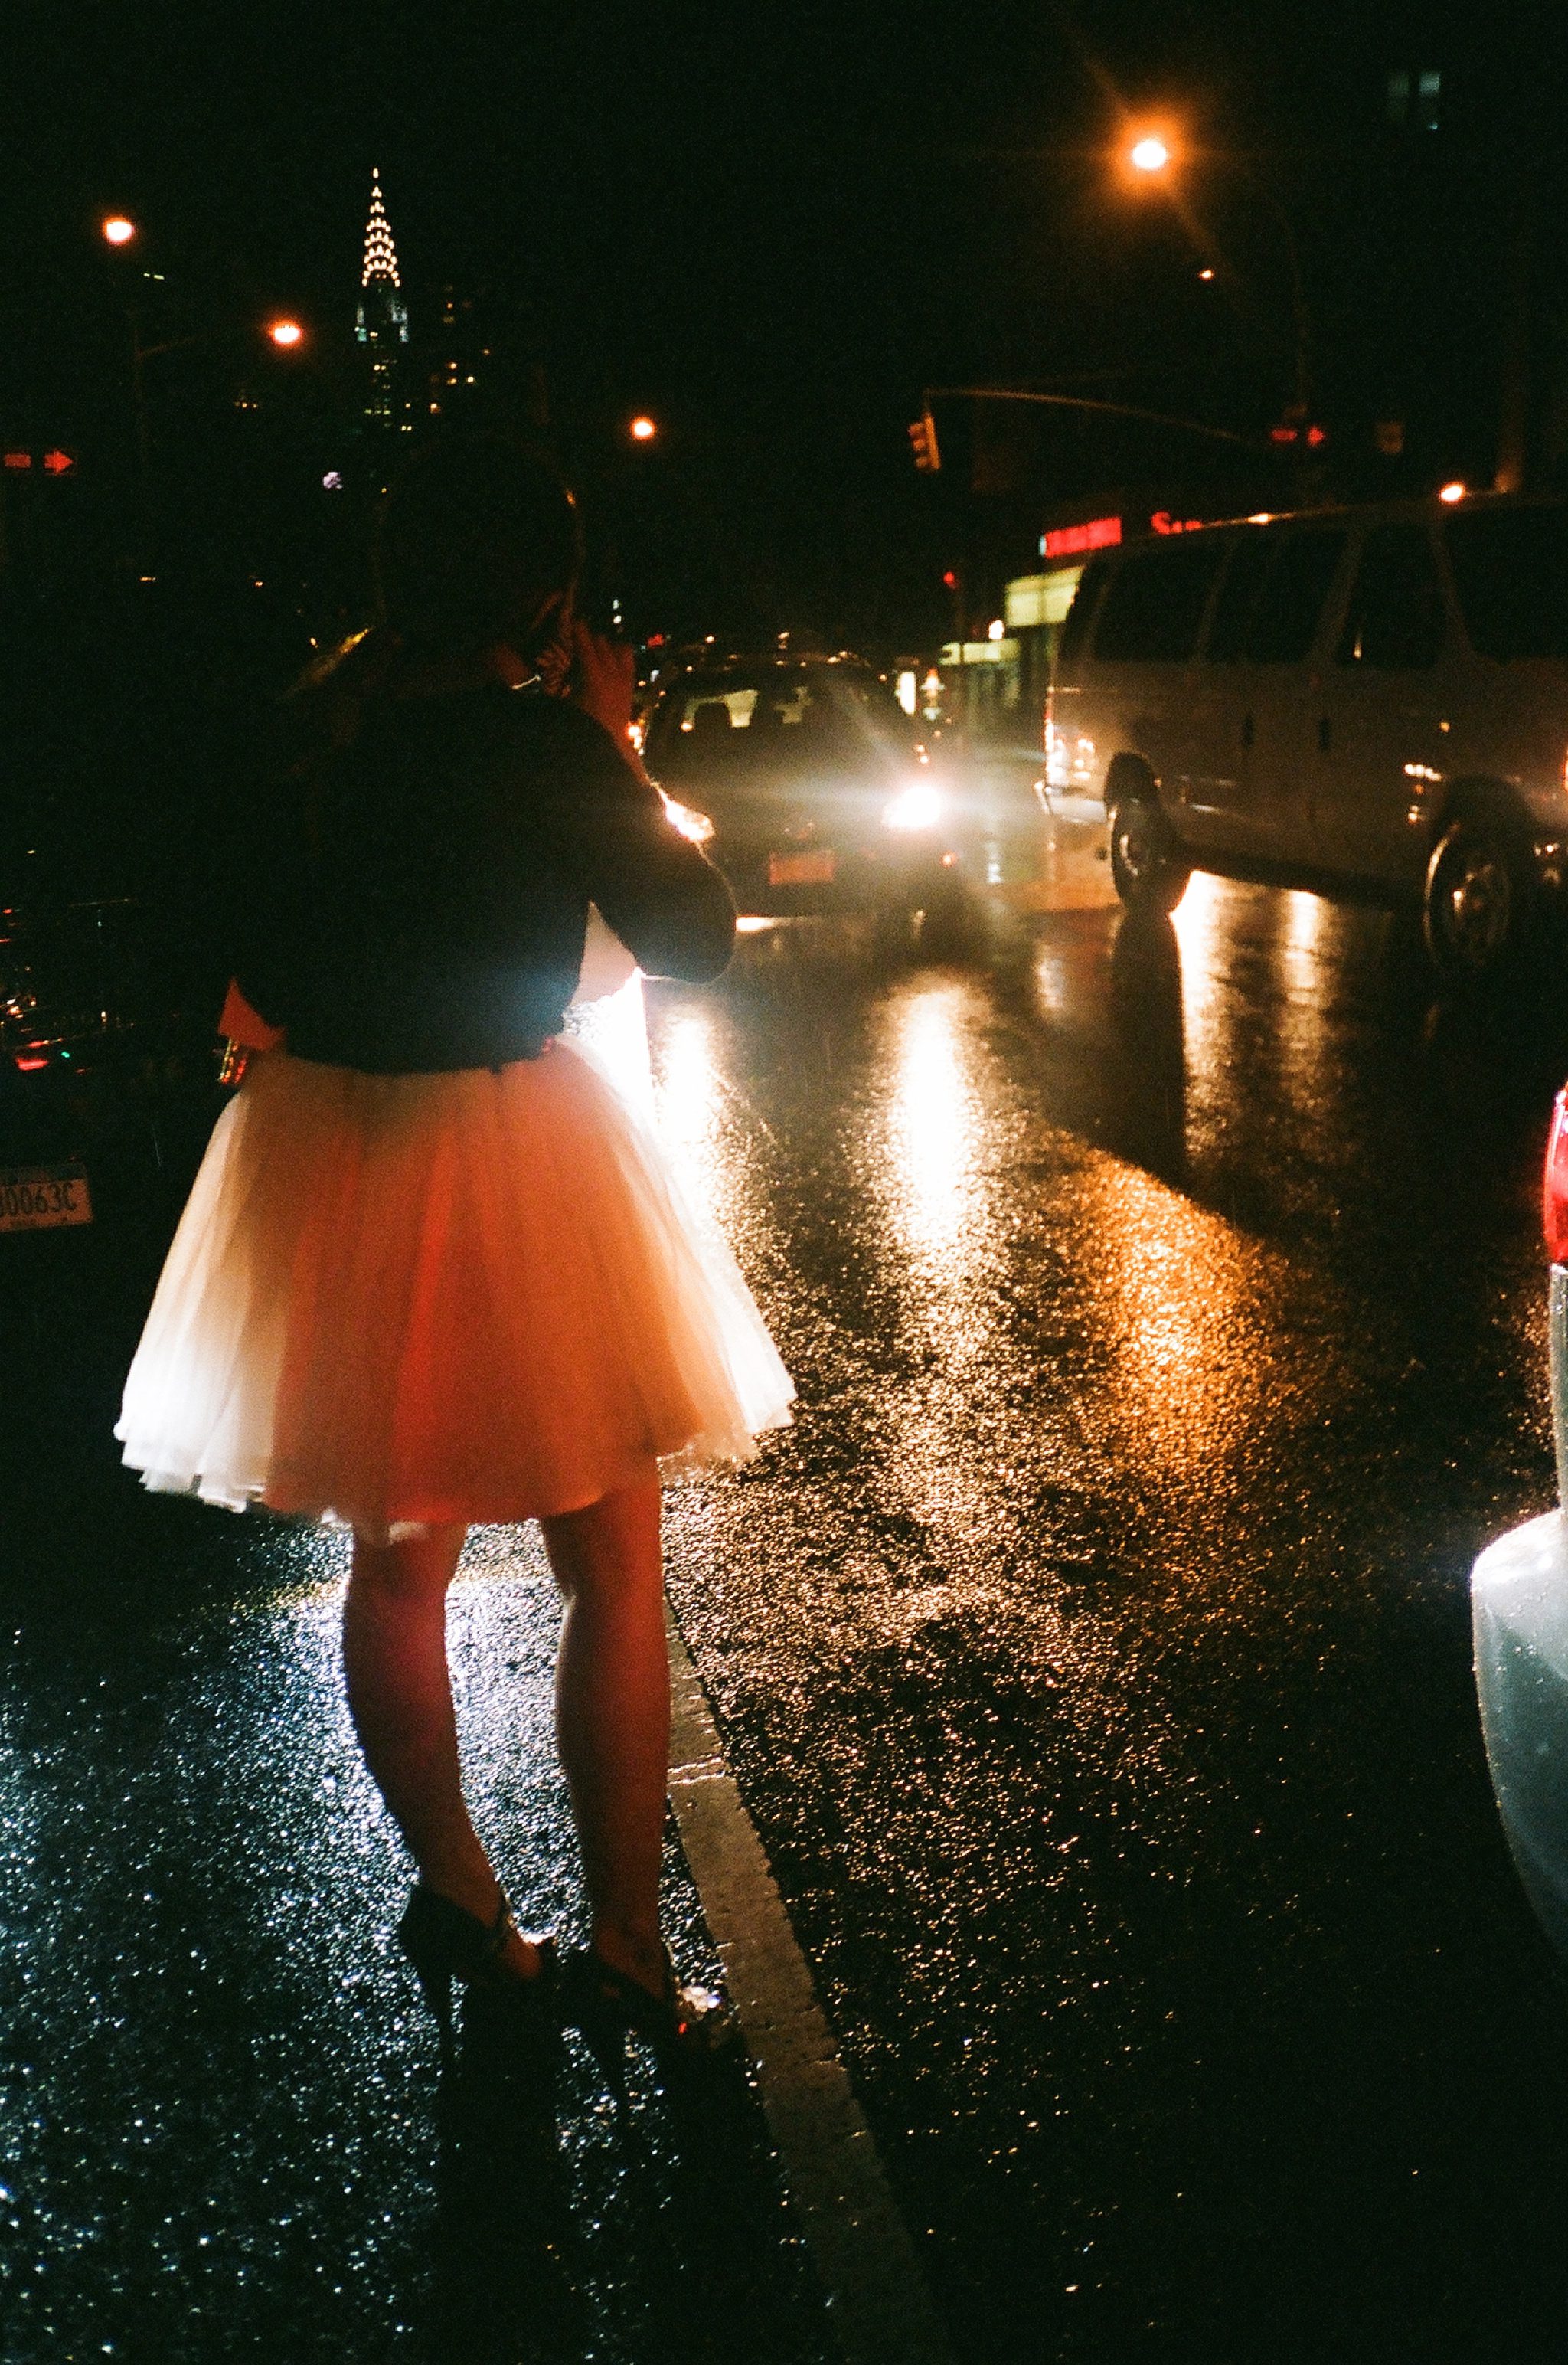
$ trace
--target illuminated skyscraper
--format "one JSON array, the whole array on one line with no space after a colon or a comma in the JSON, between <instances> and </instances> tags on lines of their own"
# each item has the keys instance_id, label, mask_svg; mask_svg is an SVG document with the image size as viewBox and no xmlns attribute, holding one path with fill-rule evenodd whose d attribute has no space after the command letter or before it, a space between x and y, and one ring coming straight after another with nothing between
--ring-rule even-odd
<instances>
[{"instance_id":1,"label":"illuminated skyscraper","mask_svg":"<svg viewBox=\"0 0 1568 2365\"><path fill-rule=\"evenodd\" d=\"M408 313L401 294L396 250L383 199L377 170L374 170L356 329L359 342L366 348L370 375L364 408L367 421L388 430L411 432L412 423L405 384L409 339Z\"/></svg>"}]
</instances>

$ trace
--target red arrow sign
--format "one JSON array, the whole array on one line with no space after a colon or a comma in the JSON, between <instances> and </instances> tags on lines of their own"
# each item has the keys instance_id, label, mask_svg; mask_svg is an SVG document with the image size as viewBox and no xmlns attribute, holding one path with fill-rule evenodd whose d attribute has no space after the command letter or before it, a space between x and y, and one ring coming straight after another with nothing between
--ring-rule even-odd
<instances>
[{"instance_id":1,"label":"red arrow sign","mask_svg":"<svg viewBox=\"0 0 1568 2365\"><path fill-rule=\"evenodd\" d=\"M58 477L73 470L76 465L75 455L58 449L52 449L43 455L41 464L44 471Z\"/></svg>"}]
</instances>

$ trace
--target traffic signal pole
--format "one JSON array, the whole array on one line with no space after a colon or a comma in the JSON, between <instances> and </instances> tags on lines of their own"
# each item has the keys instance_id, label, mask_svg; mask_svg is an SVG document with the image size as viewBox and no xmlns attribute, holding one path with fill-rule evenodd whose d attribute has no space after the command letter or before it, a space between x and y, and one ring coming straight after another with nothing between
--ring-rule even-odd
<instances>
[{"instance_id":1,"label":"traffic signal pole","mask_svg":"<svg viewBox=\"0 0 1568 2365\"><path fill-rule=\"evenodd\" d=\"M969 398L1029 403L1126 418L1154 423L1259 452L1270 448L1260 439L1210 426L1206 423L1143 408L1014 387L969 385L926 388L923 420L912 425L908 432L915 446L917 467L935 468L940 461L922 459L920 438L929 431L931 451L936 450L931 406L938 398Z\"/></svg>"}]
</instances>

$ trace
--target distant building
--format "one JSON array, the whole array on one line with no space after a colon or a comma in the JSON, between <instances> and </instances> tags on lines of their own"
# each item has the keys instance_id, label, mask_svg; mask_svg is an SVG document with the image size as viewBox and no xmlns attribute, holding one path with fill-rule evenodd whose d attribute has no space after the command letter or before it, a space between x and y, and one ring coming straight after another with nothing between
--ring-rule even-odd
<instances>
[{"instance_id":1,"label":"distant building","mask_svg":"<svg viewBox=\"0 0 1568 2365\"><path fill-rule=\"evenodd\" d=\"M487 379L491 351L484 323L483 294L447 285L442 291L439 324L434 339L432 359L426 374L428 410L431 417L452 410L460 416L476 407L469 393Z\"/></svg>"},{"instance_id":2,"label":"distant building","mask_svg":"<svg viewBox=\"0 0 1568 2365\"><path fill-rule=\"evenodd\" d=\"M435 319L420 339L423 350L421 409L428 421L534 439L547 435L549 420L543 377L532 325L525 307L512 297L479 284L442 286Z\"/></svg>"},{"instance_id":3,"label":"distant building","mask_svg":"<svg viewBox=\"0 0 1568 2365\"><path fill-rule=\"evenodd\" d=\"M367 422L386 431L411 432L413 423L408 388L409 332L395 246L384 203L377 170L374 172L356 326L357 342L364 348L370 370L364 409Z\"/></svg>"}]
</instances>

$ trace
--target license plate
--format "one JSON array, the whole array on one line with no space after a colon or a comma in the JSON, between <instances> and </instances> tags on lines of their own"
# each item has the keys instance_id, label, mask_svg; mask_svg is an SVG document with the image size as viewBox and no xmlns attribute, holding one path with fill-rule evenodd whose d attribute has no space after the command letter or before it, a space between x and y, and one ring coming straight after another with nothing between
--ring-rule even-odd
<instances>
[{"instance_id":1,"label":"license plate","mask_svg":"<svg viewBox=\"0 0 1568 2365\"><path fill-rule=\"evenodd\" d=\"M771 886L803 884L832 883L835 873L835 856L833 850L813 850L793 854L770 854L768 859L768 881Z\"/></svg>"},{"instance_id":2,"label":"license plate","mask_svg":"<svg viewBox=\"0 0 1568 2365\"><path fill-rule=\"evenodd\" d=\"M78 1164L61 1164L0 1170L0 1233L87 1224L94 1219L85 1168Z\"/></svg>"}]
</instances>

